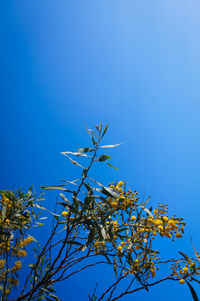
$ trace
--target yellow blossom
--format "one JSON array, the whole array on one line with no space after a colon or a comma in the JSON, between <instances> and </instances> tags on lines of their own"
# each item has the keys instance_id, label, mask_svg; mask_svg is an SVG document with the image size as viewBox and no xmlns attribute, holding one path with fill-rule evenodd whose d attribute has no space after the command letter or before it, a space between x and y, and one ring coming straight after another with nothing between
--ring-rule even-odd
<instances>
[{"instance_id":1,"label":"yellow blossom","mask_svg":"<svg viewBox=\"0 0 200 301\"><path fill-rule=\"evenodd\" d=\"M123 181L119 181L118 183L118 187L122 187L123 185Z\"/></svg>"},{"instance_id":2,"label":"yellow blossom","mask_svg":"<svg viewBox=\"0 0 200 301\"><path fill-rule=\"evenodd\" d=\"M117 207L117 202L115 201L114 200L111 204L112 207Z\"/></svg>"},{"instance_id":3,"label":"yellow blossom","mask_svg":"<svg viewBox=\"0 0 200 301\"><path fill-rule=\"evenodd\" d=\"M62 214L62 216L66 217L68 214L68 212L67 211L63 211Z\"/></svg>"},{"instance_id":4,"label":"yellow blossom","mask_svg":"<svg viewBox=\"0 0 200 301\"><path fill-rule=\"evenodd\" d=\"M123 247L121 245L117 247L117 249L120 253L121 252L123 251Z\"/></svg>"},{"instance_id":5,"label":"yellow blossom","mask_svg":"<svg viewBox=\"0 0 200 301\"><path fill-rule=\"evenodd\" d=\"M5 265L5 260L0 260L0 269L2 269Z\"/></svg>"},{"instance_id":6,"label":"yellow blossom","mask_svg":"<svg viewBox=\"0 0 200 301\"><path fill-rule=\"evenodd\" d=\"M185 282L185 280L184 279L180 279L179 282L180 284L184 284Z\"/></svg>"}]
</instances>

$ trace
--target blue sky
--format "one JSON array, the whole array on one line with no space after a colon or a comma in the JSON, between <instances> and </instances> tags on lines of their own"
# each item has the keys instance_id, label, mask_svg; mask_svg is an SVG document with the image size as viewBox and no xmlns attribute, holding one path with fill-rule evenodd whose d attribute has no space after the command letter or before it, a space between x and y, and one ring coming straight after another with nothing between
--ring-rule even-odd
<instances>
[{"instance_id":1,"label":"blue sky","mask_svg":"<svg viewBox=\"0 0 200 301\"><path fill-rule=\"evenodd\" d=\"M175 213L185 219L187 223L186 237L179 242L177 248L192 255L192 247L188 237L192 236L197 250L200 242L199 226L200 192L199 188L200 170L200 117L200 5L199 1L159 0L146 1L142 0L109 0L78 0L8 1L2 0L0 4L1 42L1 110L0 125L1 153L0 159L1 173L1 189L15 189L20 186L25 190L33 184L39 193L41 185L57 184L62 179L75 179L79 171L71 165L60 155L60 151L73 150L88 144L88 138L84 126L84 122L90 127L101 121L110 125L104 142L111 144L123 142L121 146L111 152L113 165L118 166L119 170L115 171L105 166L97 170L96 177L106 184L113 180L124 179L141 193L151 194L152 205L162 201L168 203L171 214ZM162 294L162 300L189 300L190 295L188 287L170 283L153 288L148 295L144 292L134 296L135 300L159 300ZM91 271L87 280L83 276L70 282L68 288L79 288L74 294L62 284L58 289L58 293L65 301L68 295L73 300L87 300L87 293L96 271ZM47 206L53 207L55 200L49 197ZM105 277L105 270L99 271L100 279ZM132 301L132 295L123 299Z\"/></svg>"}]
</instances>

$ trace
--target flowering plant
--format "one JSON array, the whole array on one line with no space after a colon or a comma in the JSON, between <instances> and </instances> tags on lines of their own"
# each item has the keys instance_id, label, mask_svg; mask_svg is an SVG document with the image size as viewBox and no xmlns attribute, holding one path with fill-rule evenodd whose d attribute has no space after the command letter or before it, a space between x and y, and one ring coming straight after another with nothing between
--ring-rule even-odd
<instances>
[{"instance_id":1,"label":"flowering plant","mask_svg":"<svg viewBox=\"0 0 200 301\"><path fill-rule=\"evenodd\" d=\"M99 155L99 151L119 145L100 145L107 130L107 126L103 129L101 124L96 127L96 131L87 128L92 143L91 147L80 148L75 152L62 152L74 165L79 166L82 170L80 178L73 181L66 181L61 185L41 187L45 190L54 190L59 191L60 200L58 202L61 211L52 213L53 218L52 229L47 241L34 250L36 259L33 263L29 264L29 271L22 286L17 287L22 266L22 260L27 254L27 246L37 240L29 234L32 227L42 225L37 221L39 217L37 209L46 209L37 203L42 198L36 198L30 189L25 196L20 190L17 194L10 191L1 191L0 222L0 279L1 301L10 299L15 288L15 300L59 300L55 293L53 286L57 282L65 280L86 269L101 264L109 265L113 270L115 278L109 287L103 292L97 294L95 289L93 295L89 296L89 300L116 300L128 294L144 289L148 291L150 287L167 280L173 280L182 284L186 282L190 289L194 300L199 300L190 282L194 281L199 282L196 278L200 273L199 255L194 249L195 258L191 258L180 251L181 258L162 260L159 250L155 248L154 240L167 239L173 241L182 237L185 225L184 219L173 216L169 216L167 204L159 204L154 208L147 208L149 199L141 201L136 190L132 191L128 186L127 182L123 180L105 185L90 177L90 170L96 162L105 162L110 166L114 168L107 160L112 158L106 154ZM159 267L163 262L170 265L171 272L163 277L159 277ZM71 158L71 156L82 157L89 160L87 167L83 167L80 163ZM118 289L122 281L127 283L126 289Z\"/></svg>"}]
</instances>

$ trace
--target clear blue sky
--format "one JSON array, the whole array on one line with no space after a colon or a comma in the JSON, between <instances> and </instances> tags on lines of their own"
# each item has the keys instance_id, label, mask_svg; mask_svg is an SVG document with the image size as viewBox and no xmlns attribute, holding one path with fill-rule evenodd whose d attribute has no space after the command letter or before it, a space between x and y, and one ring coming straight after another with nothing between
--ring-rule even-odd
<instances>
[{"instance_id":1,"label":"clear blue sky","mask_svg":"<svg viewBox=\"0 0 200 301\"><path fill-rule=\"evenodd\" d=\"M142 193L151 194L152 204L162 201L167 202L171 212L185 218L188 225L185 238L179 242L177 248L192 255L192 247L188 237L192 236L198 250L200 239L199 227L200 197L200 72L200 3L196 0L136 0L54 0L10 1L2 0L0 4L1 46L1 77L0 146L1 189L15 189L21 186L25 191L32 183L38 191L41 185L59 184L59 180L76 178L78 170L71 167L59 153L68 150L74 150L78 147L87 145L88 140L84 125L84 121L90 128L100 121L109 124L109 130L104 142L112 144L122 142L122 146L112 152L113 164L119 167L118 171L107 168L98 171L96 175L105 185L108 181L123 179L128 180L130 185ZM170 283L152 289L150 293L142 293L124 298L124 300L161 300L187 300L191 299L188 287ZM87 292L93 288L95 271L69 282L58 287L58 294L65 300L87 300ZM46 205L53 206L55 199L49 198ZM99 276L106 279L106 271L100 270ZM200 296L200 287L196 288ZM173 247L170 243L168 251ZM76 293L71 293L72 288Z\"/></svg>"}]
</instances>

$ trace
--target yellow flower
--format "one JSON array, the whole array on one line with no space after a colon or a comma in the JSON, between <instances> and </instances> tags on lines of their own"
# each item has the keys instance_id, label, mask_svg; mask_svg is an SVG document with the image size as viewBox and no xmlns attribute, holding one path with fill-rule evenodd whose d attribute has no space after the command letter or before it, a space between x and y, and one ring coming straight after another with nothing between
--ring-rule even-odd
<instances>
[{"instance_id":1,"label":"yellow flower","mask_svg":"<svg viewBox=\"0 0 200 301\"><path fill-rule=\"evenodd\" d=\"M169 232L164 232L163 235L167 236L165 237L171 238L171 234Z\"/></svg>"},{"instance_id":2,"label":"yellow flower","mask_svg":"<svg viewBox=\"0 0 200 301\"><path fill-rule=\"evenodd\" d=\"M185 282L185 280L184 279L180 279L179 282L180 284L184 284Z\"/></svg>"},{"instance_id":3,"label":"yellow flower","mask_svg":"<svg viewBox=\"0 0 200 301\"><path fill-rule=\"evenodd\" d=\"M162 225L163 224L162 220L158 219L157 218L154 222L155 225Z\"/></svg>"},{"instance_id":4,"label":"yellow flower","mask_svg":"<svg viewBox=\"0 0 200 301\"><path fill-rule=\"evenodd\" d=\"M121 245L117 247L117 249L120 253L121 252L123 251L123 247Z\"/></svg>"},{"instance_id":5,"label":"yellow flower","mask_svg":"<svg viewBox=\"0 0 200 301\"><path fill-rule=\"evenodd\" d=\"M68 212L67 211L63 211L62 214L62 216L66 217L68 214Z\"/></svg>"},{"instance_id":6,"label":"yellow flower","mask_svg":"<svg viewBox=\"0 0 200 301\"><path fill-rule=\"evenodd\" d=\"M16 257L26 257L27 256L27 252L24 250L19 250L16 255L18 256Z\"/></svg>"},{"instance_id":7,"label":"yellow flower","mask_svg":"<svg viewBox=\"0 0 200 301\"><path fill-rule=\"evenodd\" d=\"M131 222L132 221L136 220L136 216L132 216L131 218Z\"/></svg>"},{"instance_id":8,"label":"yellow flower","mask_svg":"<svg viewBox=\"0 0 200 301\"><path fill-rule=\"evenodd\" d=\"M188 267L184 267L183 270L185 273L188 272Z\"/></svg>"},{"instance_id":9,"label":"yellow flower","mask_svg":"<svg viewBox=\"0 0 200 301\"><path fill-rule=\"evenodd\" d=\"M0 269L2 269L5 265L5 260L0 260Z\"/></svg>"},{"instance_id":10,"label":"yellow flower","mask_svg":"<svg viewBox=\"0 0 200 301\"><path fill-rule=\"evenodd\" d=\"M121 246L124 247L126 244L126 242L121 242Z\"/></svg>"},{"instance_id":11,"label":"yellow flower","mask_svg":"<svg viewBox=\"0 0 200 301\"><path fill-rule=\"evenodd\" d=\"M112 207L117 207L117 202L115 201L114 200L111 204Z\"/></svg>"},{"instance_id":12,"label":"yellow flower","mask_svg":"<svg viewBox=\"0 0 200 301\"><path fill-rule=\"evenodd\" d=\"M11 270L11 272L15 273L17 271L21 269L22 265L21 261L16 261L14 266Z\"/></svg>"},{"instance_id":13,"label":"yellow flower","mask_svg":"<svg viewBox=\"0 0 200 301\"><path fill-rule=\"evenodd\" d=\"M99 242L97 240L94 244L95 247L98 248L99 248Z\"/></svg>"},{"instance_id":14,"label":"yellow flower","mask_svg":"<svg viewBox=\"0 0 200 301\"><path fill-rule=\"evenodd\" d=\"M119 181L118 183L118 187L122 187L123 185L123 181Z\"/></svg>"},{"instance_id":15,"label":"yellow flower","mask_svg":"<svg viewBox=\"0 0 200 301\"><path fill-rule=\"evenodd\" d=\"M167 216L164 216L163 219L166 223L168 220L169 220Z\"/></svg>"}]
</instances>

